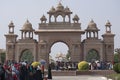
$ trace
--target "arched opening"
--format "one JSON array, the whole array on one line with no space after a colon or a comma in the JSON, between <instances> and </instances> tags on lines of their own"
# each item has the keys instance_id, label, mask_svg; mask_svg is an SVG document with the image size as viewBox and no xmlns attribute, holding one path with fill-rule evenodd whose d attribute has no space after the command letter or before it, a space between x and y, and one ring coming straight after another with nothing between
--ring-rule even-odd
<instances>
[{"instance_id":1,"label":"arched opening","mask_svg":"<svg viewBox=\"0 0 120 80\"><path fill-rule=\"evenodd\" d=\"M69 22L69 16L66 16L65 18L65 22Z\"/></svg>"},{"instance_id":2,"label":"arched opening","mask_svg":"<svg viewBox=\"0 0 120 80\"><path fill-rule=\"evenodd\" d=\"M23 51L22 52L20 57L20 61L26 61L31 63L32 62L34 57L33 56L31 51L27 49Z\"/></svg>"},{"instance_id":3,"label":"arched opening","mask_svg":"<svg viewBox=\"0 0 120 80\"><path fill-rule=\"evenodd\" d=\"M13 27L10 27L9 30L9 32L14 32Z\"/></svg>"},{"instance_id":4,"label":"arched opening","mask_svg":"<svg viewBox=\"0 0 120 80\"><path fill-rule=\"evenodd\" d=\"M51 58L55 61L61 61L62 59L61 60L62 56L64 58L65 57L66 58L67 53L68 55L69 49L68 45L67 45L63 42L57 42L53 44L51 48L51 53L50 54Z\"/></svg>"},{"instance_id":5,"label":"arched opening","mask_svg":"<svg viewBox=\"0 0 120 80\"><path fill-rule=\"evenodd\" d=\"M51 22L55 22L55 18L52 14L51 18Z\"/></svg>"},{"instance_id":6,"label":"arched opening","mask_svg":"<svg viewBox=\"0 0 120 80\"><path fill-rule=\"evenodd\" d=\"M91 32L91 38L94 38L94 32Z\"/></svg>"},{"instance_id":7,"label":"arched opening","mask_svg":"<svg viewBox=\"0 0 120 80\"><path fill-rule=\"evenodd\" d=\"M69 62L70 56L69 48L68 45L63 42L57 42L53 44L51 48L51 53L49 55L49 62L51 65L52 69L55 69L55 65L59 63L64 64L62 66L67 62Z\"/></svg>"},{"instance_id":8,"label":"arched opening","mask_svg":"<svg viewBox=\"0 0 120 80\"><path fill-rule=\"evenodd\" d=\"M29 38L29 32L26 32L26 38Z\"/></svg>"},{"instance_id":9,"label":"arched opening","mask_svg":"<svg viewBox=\"0 0 120 80\"><path fill-rule=\"evenodd\" d=\"M60 14L58 17L57 15L57 22L63 22L63 18Z\"/></svg>"},{"instance_id":10,"label":"arched opening","mask_svg":"<svg viewBox=\"0 0 120 80\"><path fill-rule=\"evenodd\" d=\"M88 54L86 56L86 61L90 62L98 60L100 60L100 57L98 51L94 50L96 49L93 49L89 50Z\"/></svg>"}]
</instances>

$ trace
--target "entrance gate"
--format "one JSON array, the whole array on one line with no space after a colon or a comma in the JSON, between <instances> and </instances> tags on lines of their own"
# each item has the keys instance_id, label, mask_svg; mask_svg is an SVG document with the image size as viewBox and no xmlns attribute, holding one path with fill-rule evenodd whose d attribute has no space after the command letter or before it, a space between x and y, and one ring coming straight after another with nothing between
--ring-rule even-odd
<instances>
[{"instance_id":1,"label":"entrance gate","mask_svg":"<svg viewBox=\"0 0 120 80\"><path fill-rule=\"evenodd\" d=\"M48 12L47 12L49 15L49 21L50 22L46 23L46 19L47 21L46 17L43 15L41 18L41 23L39 23L39 30L35 31L35 34L38 35L38 41L39 39L38 46L38 51L39 49L38 53L40 53L38 57L40 57L37 59L45 59L48 63L49 61L49 53L51 52L50 50L52 45L56 42L63 42L67 44L70 50L71 56L71 61L76 62L81 61L79 60L83 60L81 52L82 52L81 43L81 35L85 33L85 32L81 30L81 24L79 22L79 17L76 15L74 16L73 21L75 23L71 23L71 16L72 12L68 9L70 8L64 8L61 3L59 3L56 9L52 7L52 9ZM59 20L60 19L62 19L58 21L58 17L60 16ZM66 19L67 17L67 21Z\"/></svg>"},{"instance_id":2,"label":"entrance gate","mask_svg":"<svg viewBox=\"0 0 120 80\"><path fill-rule=\"evenodd\" d=\"M88 25L87 29L83 30L81 28L81 23L79 22L79 18L76 14L71 20L72 11L67 7L64 7L60 2L55 9L53 6L48 12L47 12L49 16L48 19L43 15L40 19L41 21L41 23L39 23L38 30L34 30L32 27L32 24L27 20L20 31L21 31L21 38L19 39L17 39L18 35L14 34L14 25L12 21L8 26L9 28L8 34L5 34L6 40L6 60L16 60L18 63L20 60L21 55L24 50L30 50L33 56L33 61L36 61L45 60L48 65L49 63L49 53L51 53L51 48L54 43L59 42L64 42L69 47L70 57L72 62L78 62L84 60L86 60L87 52L88 54L89 50L94 49L98 52L100 57L100 61L113 61L114 45L114 38L115 34L112 34L111 29L111 23L108 21L105 26L106 28L106 32L102 35L103 39L104 40L99 39L98 34L99 36L98 32L99 30L96 23L95 23L92 19ZM86 32L86 38L83 40L81 40L81 36ZM34 39L33 34L34 36L34 32L38 36L38 40ZM72 20L74 21L71 21Z\"/></svg>"}]
</instances>

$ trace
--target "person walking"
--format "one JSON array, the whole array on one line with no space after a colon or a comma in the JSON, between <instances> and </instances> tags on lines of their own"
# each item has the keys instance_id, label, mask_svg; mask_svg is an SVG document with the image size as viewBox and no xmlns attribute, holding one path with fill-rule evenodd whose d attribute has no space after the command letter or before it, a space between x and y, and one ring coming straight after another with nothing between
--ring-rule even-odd
<instances>
[{"instance_id":1,"label":"person walking","mask_svg":"<svg viewBox=\"0 0 120 80\"><path fill-rule=\"evenodd\" d=\"M1 63L0 64L0 80L5 80L5 71Z\"/></svg>"}]
</instances>

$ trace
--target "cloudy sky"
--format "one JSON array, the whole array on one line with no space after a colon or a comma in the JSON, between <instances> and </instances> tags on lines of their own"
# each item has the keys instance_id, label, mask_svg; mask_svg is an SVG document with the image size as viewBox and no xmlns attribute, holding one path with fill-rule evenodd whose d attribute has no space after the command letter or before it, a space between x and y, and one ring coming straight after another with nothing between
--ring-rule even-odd
<instances>
[{"instance_id":1,"label":"cloudy sky","mask_svg":"<svg viewBox=\"0 0 120 80\"><path fill-rule=\"evenodd\" d=\"M49 11L52 6L56 7L60 0L0 0L0 36L0 48L4 48L5 50L5 39L4 34L7 34L8 32L8 25L12 19L13 23L14 21L15 27L15 33L19 35L18 39L19 38L21 37L20 34L21 34L19 30L20 30L27 19L32 23L33 28L37 30L38 28L38 23L40 23L40 19L43 14L48 18L47 12ZM82 30L86 29L88 24L92 18L97 25L100 30L99 35L101 36L98 38L102 39L101 35L104 33L105 33L105 26L104 26L108 19L111 22L112 26L112 31L115 35L116 33L115 40L115 48L120 48L120 0L61 0L61 2L65 7L68 6L73 13L72 18L76 13L80 18L80 19ZM35 38L38 36L34 35ZM84 40L84 35L83 38Z\"/></svg>"}]
</instances>

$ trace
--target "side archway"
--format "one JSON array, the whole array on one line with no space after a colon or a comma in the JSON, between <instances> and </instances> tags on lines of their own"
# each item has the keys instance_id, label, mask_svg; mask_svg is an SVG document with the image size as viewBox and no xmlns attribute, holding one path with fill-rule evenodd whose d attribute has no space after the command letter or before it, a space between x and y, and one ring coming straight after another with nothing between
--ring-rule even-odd
<instances>
[{"instance_id":1,"label":"side archway","mask_svg":"<svg viewBox=\"0 0 120 80\"><path fill-rule=\"evenodd\" d=\"M20 56L19 61L23 61L32 62L34 60L34 56L33 56L31 51L28 49L26 49L22 51Z\"/></svg>"},{"instance_id":2,"label":"side archway","mask_svg":"<svg viewBox=\"0 0 120 80\"><path fill-rule=\"evenodd\" d=\"M86 56L86 61L91 62L96 60L100 60L100 56L97 50L93 49L89 50Z\"/></svg>"}]
</instances>

